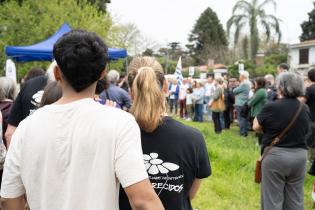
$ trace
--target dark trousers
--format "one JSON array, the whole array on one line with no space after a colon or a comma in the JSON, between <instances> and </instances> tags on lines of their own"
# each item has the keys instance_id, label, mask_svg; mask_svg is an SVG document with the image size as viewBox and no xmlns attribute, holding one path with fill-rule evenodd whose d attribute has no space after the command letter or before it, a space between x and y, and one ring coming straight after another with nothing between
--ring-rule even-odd
<instances>
[{"instance_id":1,"label":"dark trousers","mask_svg":"<svg viewBox=\"0 0 315 210\"><path fill-rule=\"evenodd\" d=\"M226 109L223 113L224 117L225 127L227 129L229 129L231 124L231 112L230 108L226 108Z\"/></svg>"},{"instance_id":2,"label":"dark trousers","mask_svg":"<svg viewBox=\"0 0 315 210\"><path fill-rule=\"evenodd\" d=\"M240 135L247 135L248 130L249 126L248 119L247 119L243 117L242 117L240 113L241 113L242 106L236 106L237 118L239 124L240 130Z\"/></svg>"},{"instance_id":3,"label":"dark trousers","mask_svg":"<svg viewBox=\"0 0 315 210\"><path fill-rule=\"evenodd\" d=\"M180 117L183 118L187 115L186 106L186 99L182 99L184 100L179 100L180 110Z\"/></svg>"},{"instance_id":4,"label":"dark trousers","mask_svg":"<svg viewBox=\"0 0 315 210\"><path fill-rule=\"evenodd\" d=\"M203 104L195 104L195 114L194 121L201 122L203 122Z\"/></svg>"},{"instance_id":5,"label":"dark trousers","mask_svg":"<svg viewBox=\"0 0 315 210\"><path fill-rule=\"evenodd\" d=\"M169 100L170 106L170 112L172 115L173 111L174 105L175 107L175 114L177 114L178 106L178 104L177 99L171 99Z\"/></svg>"},{"instance_id":6,"label":"dark trousers","mask_svg":"<svg viewBox=\"0 0 315 210\"><path fill-rule=\"evenodd\" d=\"M214 123L215 133L221 133L222 129L220 119L220 112L212 112L212 118Z\"/></svg>"}]
</instances>

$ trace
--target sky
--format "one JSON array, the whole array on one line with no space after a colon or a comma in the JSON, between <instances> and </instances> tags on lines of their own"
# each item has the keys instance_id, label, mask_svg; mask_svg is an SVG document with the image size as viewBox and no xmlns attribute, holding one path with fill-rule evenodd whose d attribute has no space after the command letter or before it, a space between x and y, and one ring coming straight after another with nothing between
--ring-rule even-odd
<instances>
[{"instance_id":1,"label":"sky","mask_svg":"<svg viewBox=\"0 0 315 210\"><path fill-rule=\"evenodd\" d=\"M233 7L237 0L112 0L108 7L112 16L121 23L131 23L135 24L144 36L155 41L160 45L164 45L170 42L179 41L183 46L187 43L188 36L192 29L196 21L204 10L209 7L215 11L224 27L225 28L226 22L231 16ZM281 24L282 36L282 42L291 44L299 42L299 37L302 31L300 25L302 22L308 19L307 13L314 9L312 0L275 0L277 4L277 8L276 12L269 7L268 11L282 20Z\"/></svg>"}]
</instances>

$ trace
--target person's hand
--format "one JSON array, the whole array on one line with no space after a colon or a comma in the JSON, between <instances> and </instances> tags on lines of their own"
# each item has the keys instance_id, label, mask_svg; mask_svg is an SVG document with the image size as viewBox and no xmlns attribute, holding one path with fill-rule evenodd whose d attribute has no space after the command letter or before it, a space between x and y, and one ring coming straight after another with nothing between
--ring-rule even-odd
<instances>
[{"instance_id":1,"label":"person's hand","mask_svg":"<svg viewBox=\"0 0 315 210\"><path fill-rule=\"evenodd\" d=\"M106 101L105 105L108 106L112 107L116 107L117 103L111 100L106 100Z\"/></svg>"}]
</instances>

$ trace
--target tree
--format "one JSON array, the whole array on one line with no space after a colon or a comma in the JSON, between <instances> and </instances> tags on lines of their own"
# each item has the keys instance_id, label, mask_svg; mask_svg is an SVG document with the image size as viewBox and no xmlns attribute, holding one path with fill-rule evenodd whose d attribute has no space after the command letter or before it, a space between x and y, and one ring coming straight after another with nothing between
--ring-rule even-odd
<instances>
[{"instance_id":1,"label":"tree","mask_svg":"<svg viewBox=\"0 0 315 210\"><path fill-rule=\"evenodd\" d=\"M112 2L110 1L112 0L88 0L91 4L95 5L100 11L105 12L106 12L107 8L107 4Z\"/></svg>"},{"instance_id":2,"label":"tree","mask_svg":"<svg viewBox=\"0 0 315 210\"><path fill-rule=\"evenodd\" d=\"M276 9L276 4L275 0L265 0L261 3L259 3L259 0L238 0L233 9L232 16L227 23L227 31L229 38L230 36L231 29L234 25L235 29L234 34L234 47L239 40L240 33L248 24L249 28L250 50L251 59L254 60L258 51L260 43L259 30L258 31L259 25L263 27L266 34L267 41L269 41L271 37L273 31L278 38L278 43L280 43L281 37L281 33L279 24L280 20L273 15L265 13L265 7L269 4L273 5L274 9Z\"/></svg>"},{"instance_id":3,"label":"tree","mask_svg":"<svg viewBox=\"0 0 315 210\"><path fill-rule=\"evenodd\" d=\"M308 14L309 18L308 21L304 21L301 25L302 31L302 35L300 36L300 40L303 41L305 41L315 39L315 8L309 13ZM314 8L315 6L315 1L314 3Z\"/></svg>"},{"instance_id":4,"label":"tree","mask_svg":"<svg viewBox=\"0 0 315 210\"><path fill-rule=\"evenodd\" d=\"M201 15L195 24L193 30L189 36L189 40L190 44L185 46L190 50L191 57L192 55L198 64L202 64L206 63L209 58L211 58L222 62L224 59L224 55L228 44L225 32L215 12L211 8L207 8Z\"/></svg>"},{"instance_id":5,"label":"tree","mask_svg":"<svg viewBox=\"0 0 315 210\"><path fill-rule=\"evenodd\" d=\"M106 12L108 2L109 3L111 3L111 0L88 0L88 2L97 7L99 11ZM15 1L20 5L22 4L24 0L13 0ZM0 4L3 3L10 1L11 0L0 0ZM79 5L83 3L82 2L81 0L77 0L77 4Z\"/></svg>"},{"instance_id":6,"label":"tree","mask_svg":"<svg viewBox=\"0 0 315 210\"><path fill-rule=\"evenodd\" d=\"M154 52L152 49L148 48L142 53L142 56L153 56Z\"/></svg>"},{"instance_id":7,"label":"tree","mask_svg":"<svg viewBox=\"0 0 315 210\"><path fill-rule=\"evenodd\" d=\"M16 45L20 46L25 45L31 45L45 39L50 36L65 22L69 23L72 28L79 28L95 32L105 40L110 47L111 45L108 35L112 28L113 23L111 18L108 14L98 11L96 7L84 0L81 0L79 5L76 0L69 0L65 1L55 0L25 0L20 4L16 1L12 1L3 2L0 7L0 49L4 49L7 45ZM23 72L35 63L27 63L29 64L18 65L18 73ZM0 66L4 66L4 58L5 60L4 50L0 50ZM22 75L18 74L20 78Z\"/></svg>"},{"instance_id":8,"label":"tree","mask_svg":"<svg viewBox=\"0 0 315 210\"><path fill-rule=\"evenodd\" d=\"M128 24L120 24L113 26L111 31L110 32L110 36L108 37L110 41L114 46L122 48L127 48L125 49L132 50L133 48L137 48L137 50L138 50L137 46L139 42L138 40L139 40L141 36L140 32L137 27L137 26L131 23L126 23Z\"/></svg>"}]
</instances>

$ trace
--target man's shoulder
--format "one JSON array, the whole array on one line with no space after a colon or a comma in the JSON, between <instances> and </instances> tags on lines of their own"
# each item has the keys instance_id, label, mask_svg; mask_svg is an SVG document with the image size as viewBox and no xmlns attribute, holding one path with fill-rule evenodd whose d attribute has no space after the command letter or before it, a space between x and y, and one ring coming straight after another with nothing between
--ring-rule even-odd
<instances>
[{"instance_id":1,"label":"man's shoulder","mask_svg":"<svg viewBox=\"0 0 315 210\"><path fill-rule=\"evenodd\" d=\"M115 85L111 85L113 86L110 86L109 90L108 88L109 91L114 93L115 95L115 93L127 95L129 94L123 89L122 88Z\"/></svg>"}]
</instances>

